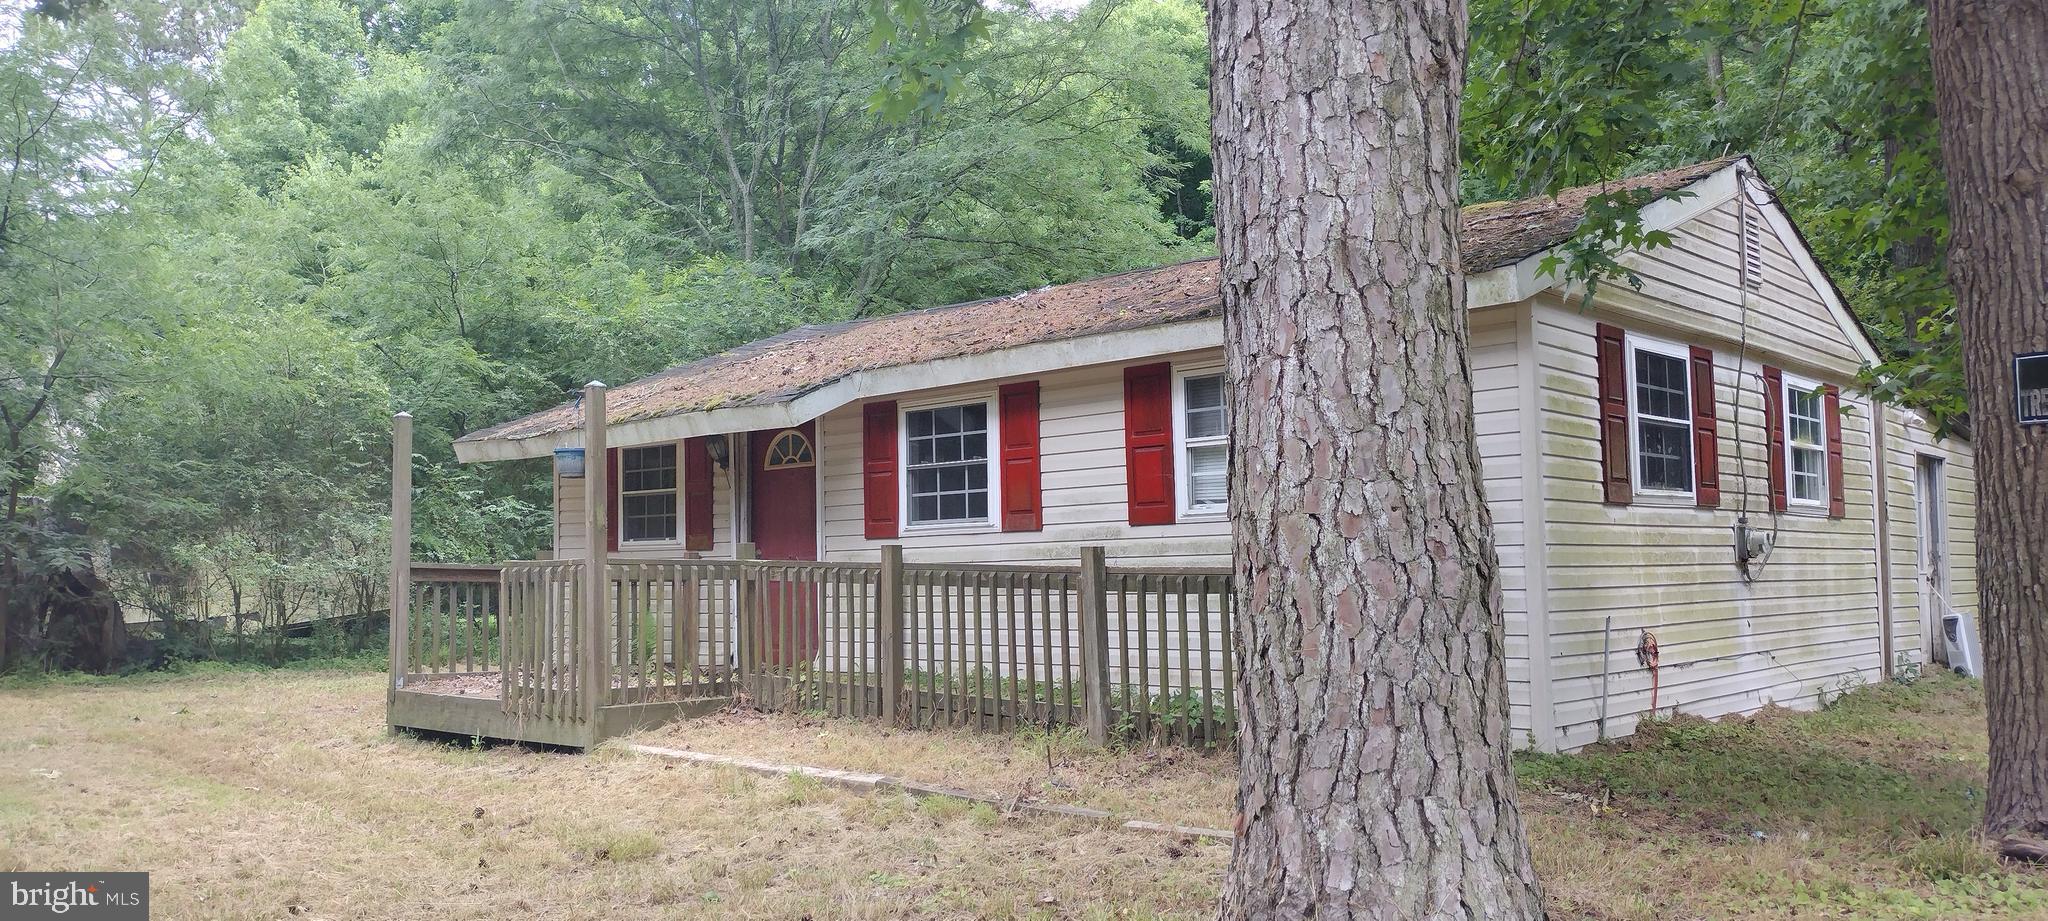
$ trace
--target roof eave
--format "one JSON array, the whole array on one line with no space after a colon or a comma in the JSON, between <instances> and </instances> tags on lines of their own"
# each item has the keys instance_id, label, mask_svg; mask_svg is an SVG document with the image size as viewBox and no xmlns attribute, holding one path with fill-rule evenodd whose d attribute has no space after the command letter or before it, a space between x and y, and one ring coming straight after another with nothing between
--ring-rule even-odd
<instances>
[{"instance_id":1,"label":"roof eave","mask_svg":"<svg viewBox=\"0 0 2048 921\"><path fill-rule=\"evenodd\" d=\"M620 446L656 443L703 435L791 427L857 401L941 387L948 387L1217 347L1224 343L1221 317L1204 317L1022 345L993 351L854 372L807 391L767 403L676 413L612 424L607 429L607 443ZM480 438L455 442L456 460L465 463L548 457L555 449L582 446L581 426L522 438Z\"/></svg>"},{"instance_id":2,"label":"roof eave","mask_svg":"<svg viewBox=\"0 0 2048 921\"><path fill-rule=\"evenodd\" d=\"M1736 175L1743 168L1755 171L1747 156L1734 159L1713 173L1664 194L1640 211L1645 231L1669 230L1721 205L1736 196ZM1538 250L1513 263L1466 276L1466 299L1468 308L1473 309L1523 301L1549 290L1565 288L1563 281L1540 271L1543 260L1562 249L1560 244ZM1677 191L1692 192L1690 196L1681 198L1674 196Z\"/></svg>"}]
</instances>

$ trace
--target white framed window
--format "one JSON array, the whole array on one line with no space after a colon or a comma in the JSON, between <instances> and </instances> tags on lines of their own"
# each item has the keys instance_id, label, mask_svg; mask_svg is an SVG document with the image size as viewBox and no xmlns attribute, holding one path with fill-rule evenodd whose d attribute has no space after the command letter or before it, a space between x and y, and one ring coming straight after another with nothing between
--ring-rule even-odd
<instances>
[{"instance_id":1,"label":"white framed window","mask_svg":"<svg viewBox=\"0 0 2048 921\"><path fill-rule=\"evenodd\" d=\"M1227 515L1229 475L1229 424L1224 373L1216 368L1177 371L1174 378L1173 407L1178 474L1175 478L1178 510L1182 518Z\"/></svg>"},{"instance_id":2,"label":"white framed window","mask_svg":"<svg viewBox=\"0 0 2048 921\"><path fill-rule=\"evenodd\" d=\"M619 534L621 542L674 541L677 537L677 526L680 503L677 448L674 443L622 449L619 455Z\"/></svg>"},{"instance_id":3,"label":"white framed window","mask_svg":"<svg viewBox=\"0 0 2048 921\"><path fill-rule=\"evenodd\" d=\"M1630 333L1627 339L1627 370L1631 433L1631 452L1637 493L1690 498L1694 495L1695 475L1693 452L1694 439L1689 347Z\"/></svg>"},{"instance_id":4,"label":"white framed window","mask_svg":"<svg viewBox=\"0 0 2048 921\"><path fill-rule=\"evenodd\" d=\"M1824 390L1815 382L1786 375L1783 379L1785 464L1787 476L1787 497L1790 503L1813 506L1824 506L1828 503L1827 462L1828 449Z\"/></svg>"},{"instance_id":5,"label":"white framed window","mask_svg":"<svg viewBox=\"0 0 2048 921\"><path fill-rule=\"evenodd\" d=\"M904 408L899 422L902 433L902 511L906 529L989 526L994 520L992 513L998 470L993 449L997 436L993 399L982 398L964 402Z\"/></svg>"}]
</instances>

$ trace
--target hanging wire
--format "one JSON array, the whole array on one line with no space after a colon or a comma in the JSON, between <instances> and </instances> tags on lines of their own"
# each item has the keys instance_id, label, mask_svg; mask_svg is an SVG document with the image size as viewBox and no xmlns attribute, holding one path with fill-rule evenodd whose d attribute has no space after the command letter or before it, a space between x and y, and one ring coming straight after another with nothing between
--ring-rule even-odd
<instances>
[{"instance_id":1,"label":"hanging wire","mask_svg":"<svg viewBox=\"0 0 2048 921\"><path fill-rule=\"evenodd\" d=\"M1732 420L1738 447L1737 465L1740 482L1739 519L1747 521L1750 493L1747 461L1747 448L1742 419L1744 404L1744 381L1750 374L1747 357L1749 325L1749 259L1750 236L1747 230L1749 199L1746 167L1738 167L1736 174L1736 231L1738 239L1738 309L1740 332L1737 368L1737 391ZM1760 398L1765 396L1760 378L1758 388Z\"/></svg>"},{"instance_id":2,"label":"hanging wire","mask_svg":"<svg viewBox=\"0 0 2048 921\"><path fill-rule=\"evenodd\" d=\"M1748 168L1744 166L1736 170L1738 255L1738 307L1740 331L1737 370L1737 390L1733 418L1738 450L1738 475L1741 483L1738 520L1746 529L1749 515L1750 489L1747 462L1747 441L1742 423L1744 380L1755 377L1760 405L1772 397L1760 372L1751 372L1747 359L1751 286L1750 269L1752 256L1761 267L1762 253L1751 253L1752 241L1749 231L1750 209L1758 206L1751 200ZM1745 546L1742 572L1744 580L1754 582L1769 555L1769 549L1753 558L1749 557ZM1774 549L1781 522L1775 508L1771 506L1770 547ZM1765 465L1769 466L1769 432L1763 438ZM1770 202L1779 203L1775 191L1764 185L1764 192ZM1761 247L1760 233L1755 245Z\"/></svg>"}]
</instances>

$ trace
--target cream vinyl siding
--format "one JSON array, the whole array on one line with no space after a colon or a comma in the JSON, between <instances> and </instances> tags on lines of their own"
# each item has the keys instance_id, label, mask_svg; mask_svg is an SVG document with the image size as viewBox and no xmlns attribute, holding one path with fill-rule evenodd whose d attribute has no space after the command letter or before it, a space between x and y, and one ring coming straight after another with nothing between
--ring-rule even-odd
<instances>
[{"instance_id":1,"label":"cream vinyl siding","mask_svg":"<svg viewBox=\"0 0 2048 921\"><path fill-rule=\"evenodd\" d=\"M1603 630L1612 617L1608 671L1607 736L1626 735L1650 705L1650 677L1633 653L1644 630L1654 633L1661 647L1659 708L1709 716L1749 711L1767 704L1813 705L1827 689L1873 679L1881 670L1870 408L1865 396L1848 388L1860 363L1849 339L1768 225L1763 224L1763 291L1751 295L1747 361L1740 364L1736 220L1731 202L1674 228L1676 247L1627 258L1645 282L1641 291L1611 282L1592 310L1551 296L1537 299L1533 321L1541 422L1551 684L1560 747L1576 747L1596 739L1601 708ZM1603 320L1637 333L1714 349L1722 502L1716 510L1661 503L1643 496L1627 507L1603 503L1594 326ZM1770 504L1763 409L1757 376L1765 363L1842 388L1846 516L1836 521L1807 509L1774 514ZM1754 582L1745 582L1734 560L1732 527L1746 497L1752 527L1775 530L1777 545Z\"/></svg>"},{"instance_id":2,"label":"cream vinyl siding","mask_svg":"<svg viewBox=\"0 0 2048 921\"><path fill-rule=\"evenodd\" d=\"M1976 534L1975 483L1972 444L1956 438L1938 439L1916 412L1890 408L1886 418L1893 615L1894 653L1916 662L1931 662L1933 654L1926 643L1938 626L1921 606L1918 573L1920 562L1920 526L1917 499L1917 467L1921 455L1941 458L1944 469L1944 534L1948 567L1949 604L1957 611L1979 617L1976 571Z\"/></svg>"},{"instance_id":3,"label":"cream vinyl siding","mask_svg":"<svg viewBox=\"0 0 2048 921\"><path fill-rule=\"evenodd\" d=\"M1470 363L1473 377L1474 427L1482 465L1483 488L1494 527L1496 551L1499 559L1506 647L1505 671L1509 686L1510 723L1514 744L1524 747L1533 732L1531 723L1529 615L1527 583L1528 535L1524 510L1522 451L1523 403L1520 394L1519 326L1527 307L1519 304L1474 311L1469 318Z\"/></svg>"},{"instance_id":4,"label":"cream vinyl siding","mask_svg":"<svg viewBox=\"0 0 2048 921\"><path fill-rule=\"evenodd\" d=\"M1127 522L1123 404L1123 365L1105 365L1040 376L1041 474L1044 529L1036 532L1005 532L995 528L925 534L906 528L898 538L879 542L865 539L861 475L862 417L858 404L826 414L818 426L824 486L824 544L826 560L876 560L882 543L902 543L907 561L1073 565L1082 546L1102 544L1112 564L1229 566L1231 528L1226 518L1183 520L1171 525L1131 527ZM1472 362L1475 385L1475 420L1489 505L1496 525L1508 635L1508 669L1517 735L1526 734L1528 723L1528 660L1524 590L1516 323L1520 306L1479 311L1472 316ZM901 403L925 403L987 392L1005 380L894 396ZM1220 348L1166 357L1176 367L1215 367L1221 363Z\"/></svg>"},{"instance_id":5,"label":"cream vinyl siding","mask_svg":"<svg viewBox=\"0 0 2048 921\"><path fill-rule=\"evenodd\" d=\"M584 478L564 479L558 476L554 480L555 524L554 559L580 559L585 549L583 521ZM730 558L732 551L732 473L713 464L713 549L700 554L709 558ZM676 559L685 555L680 538L685 512L678 497L678 540L651 542L621 542L619 550L611 554L614 558L637 559ZM736 451L736 460L744 460L745 451ZM680 488L682 476L678 470L678 483Z\"/></svg>"}]
</instances>

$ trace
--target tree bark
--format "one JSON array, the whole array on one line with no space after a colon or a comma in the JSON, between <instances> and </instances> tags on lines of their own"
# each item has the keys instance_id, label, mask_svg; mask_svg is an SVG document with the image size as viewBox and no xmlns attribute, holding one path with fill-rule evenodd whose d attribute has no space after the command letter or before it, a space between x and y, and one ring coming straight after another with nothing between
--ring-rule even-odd
<instances>
[{"instance_id":1,"label":"tree bark","mask_svg":"<svg viewBox=\"0 0 2048 921\"><path fill-rule=\"evenodd\" d=\"M1948 267L1956 298L1975 451L1979 606L1990 751L1985 829L1993 838L2012 833L2048 838L2048 526L2048 427L2017 425L2013 356L2048 349L2048 6L2035 0L1930 0L1928 16L1937 109L1951 220Z\"/></svg>"},{"instance_id":2,"label":"tree bark","mask_svg":"<svg viewBox=\"0 0 2048 921\"><path fill-rule=\"evenodd\" d=\"M1463 0L1365 0L1340 5L1263 0L1212 0L1210 18L1216 195L1233 431L1232 482L1241 712L1239 832L1221 906L1224 918L1526 919L1544 915L1512 785L1498 570L1474 437L1463 280L1457 263L1458 115L1467 34Z\"/></svg>"}]
</instances>

